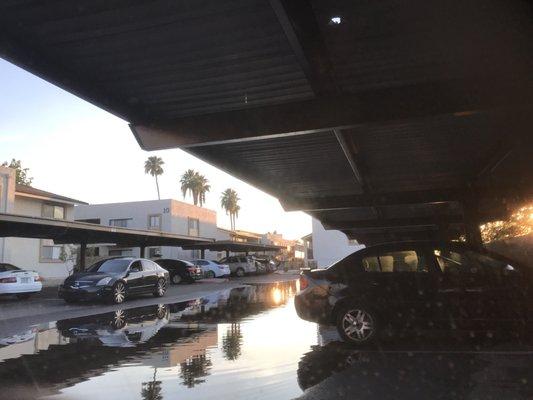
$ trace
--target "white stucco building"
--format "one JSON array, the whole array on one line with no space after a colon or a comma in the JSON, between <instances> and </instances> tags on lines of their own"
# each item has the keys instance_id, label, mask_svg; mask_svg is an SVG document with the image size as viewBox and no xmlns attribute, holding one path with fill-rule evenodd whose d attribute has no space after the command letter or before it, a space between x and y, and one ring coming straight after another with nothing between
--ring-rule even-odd
<instances>
[{"instance_id":1,"label":"white stucco building","mask_svg":"<svg viewBox=\"0 0 533 400\"><path fill-rule=\"evenodd\" d=\"M0 212L5 213L54 219L73 220L74 214L74 206L80 204L87 204L81 201L27 186L15 184L15 170L7 167L0 167ZM0 238L0 262L10 263L24 269L36 270L43 278L61 278L67 276L73 265L73 261L66 261L68 249L63 245L56 245L50 240L19 238Z\"/></svg>"},{"instance_id":2,"label":"white stucco building","mask_svg":"<svg viewBox=\"0 0 533 400\"><path fill-rule=\"evenodd\" d=\"M352 253L366 246L364 246L354 241L349 240L345 234L337 230L325 230L319 220L313 218L312 223L312 250L313 258L318 268L324 268Z\"/></svg>"},{"instance_id":3,"label":"white stucco building","mask_svg":"<svg viewBox=\"0 0 533 400\"><path fill-rule=\"evenodd\" d=\"M229 240L228 231L216 227L216 211L171 199L144 201L87 205L80 205L75 208L75 220L109 226L113 226L126 228L155 230L177 234L224 240ZM178 247L161 246L163 247L147 247L145 255L148 259L158 257L190 260L200 256L199 251L191 250L183 250ZM111 256L128 255L139 256L140 252L139 248L124 248L111 245L98 247L99 256ZM214 252L206 251L205 258L210 259L218 259L224 255Z\"/></svg>"}]
</instances>

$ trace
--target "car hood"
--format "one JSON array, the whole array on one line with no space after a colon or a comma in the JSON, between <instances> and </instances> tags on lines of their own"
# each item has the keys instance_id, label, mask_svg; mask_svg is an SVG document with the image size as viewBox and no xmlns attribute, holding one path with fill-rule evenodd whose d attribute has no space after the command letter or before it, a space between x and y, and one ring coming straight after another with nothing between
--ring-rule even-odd
<instances>
[{"instance_id":1,"label":"car hood","mask_svg":"<svg viewBox=\"0 0 533 400\"><path fill-rule=\"evenodd\" d=\"M65 284L70 284L79 281L96 282L106 277L110 277L114 278L118 276L118 274L108 273L92 273L88 272L86 273L77 273L70 276L65 280Z\"/></svg>"}]
</instances>

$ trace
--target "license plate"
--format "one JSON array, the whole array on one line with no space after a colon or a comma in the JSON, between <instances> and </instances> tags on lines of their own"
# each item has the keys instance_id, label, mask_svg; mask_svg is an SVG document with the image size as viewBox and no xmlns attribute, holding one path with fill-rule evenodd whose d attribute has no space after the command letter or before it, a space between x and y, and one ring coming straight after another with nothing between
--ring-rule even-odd
<instances>
[{"instance_id":1,"label":"license plate","mask_svg":"<svg viewBox=\"0 0 533 400\"><path fill-rule=\"evenodd\" d=\"M21 283L30 283L30 279L32 278L21 278Z\"/></svg>"}]
</instances>

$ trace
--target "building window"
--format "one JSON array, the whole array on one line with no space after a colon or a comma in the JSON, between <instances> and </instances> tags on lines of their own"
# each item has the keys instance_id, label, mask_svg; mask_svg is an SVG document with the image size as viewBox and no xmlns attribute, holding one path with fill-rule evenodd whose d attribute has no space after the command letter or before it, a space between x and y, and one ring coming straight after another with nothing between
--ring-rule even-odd
<instances>
[{"instance_id":1,"label":"building window","mask_svg":"<svg viewBox=\"0 0 533 400\"><path fill-rule=\"evenodd\" d=\"M148 249L148 258L160 258L161 256L161 248L159 247L152 247Z\"/></svg>"},{"instance_id":2,"label":"building window","mask_svg":"<svg viewBox=\"0 0 533 400\"><path fill-rule=\"evenodd\" d=\"M59 219L64 219L65 217L65 208L62 206L53 205L49 204L43 204L42 211L42 217L46 218Z\"/></svg>"},{"instance_id":3,"label":"building window","mask_svg":"<svg viewBox=\"0 0 533 400\"><path fill-rule=\"evenodd\" d=\"M148 229L153 230L161 230L162 220L162 216L159 214L155 215L149 215L148 220Z\"/></svg>"},{"instance_id":4,"label":"building window","mask_svg":"<svg viewBox=\"0 0 533 400\"><path fill-rule=\"evenodd\" d=\"M200 235L199 228L199 219L189 218L188 219L188 235L191 236L198 236Z\"/></svg>"},{"instance_id":5,"label":"building window","mask_svg":"<svg viewBox=\"0 0 533 400\"><path fill-rule=\"evenodd\" d=\"M131 218L126 218L128 219L110 219L109 222L109 226L117 227L126 228L128 227L131 220Z\"/></svg>"},{"instance_id":6,"label":"building window","mask_svg":"<svg viewBox=\"0 0 533 400\"><path fill-rule=\"evenodd\" d=\"M54 244L53 240L46 239L41 240L40 259L41 262L62 262L61 258L63 246Z\"/></svg>"},{"instance_id":7,"label":"building window","mask_svg":"<svg viewBox=\"0 0 533 400\"><path fill-rule=\"evenodd\" d=\"M108 255L111 256L132 256L132 249L111 249L108 251Z\"/></svg>"}]
</instances>

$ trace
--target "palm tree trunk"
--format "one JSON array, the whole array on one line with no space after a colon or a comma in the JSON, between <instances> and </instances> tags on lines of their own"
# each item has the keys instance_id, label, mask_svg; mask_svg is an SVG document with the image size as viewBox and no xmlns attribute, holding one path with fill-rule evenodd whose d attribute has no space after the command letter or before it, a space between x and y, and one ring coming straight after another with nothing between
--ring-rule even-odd
<instances>
[{"instance_id":1,"label":"palm tree trunk","mask_svg":"<svg viewBox=\"0 0 533 400\"><path fill-rule=\"evenodd\" d=\"M158 200L160 200L160 192L158 182L158 177L159 176L155 175L156 185L158 196Z\"/></svg>"}]
</instances>

